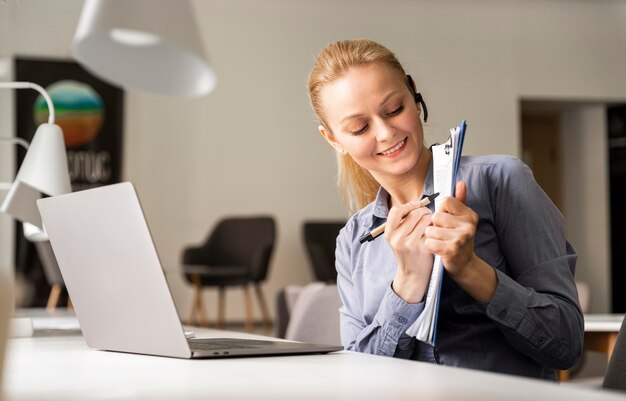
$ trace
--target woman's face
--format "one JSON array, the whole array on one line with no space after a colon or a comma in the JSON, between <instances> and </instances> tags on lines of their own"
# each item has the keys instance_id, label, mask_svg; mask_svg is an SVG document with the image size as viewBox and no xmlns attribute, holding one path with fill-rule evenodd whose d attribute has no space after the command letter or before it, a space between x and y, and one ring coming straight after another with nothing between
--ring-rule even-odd
<instances>
[{"instance_id":1,"label":"woman's face","mask_svg":"<svg viewBox=\"0 0 626 401\"><path fill-rule=\"evenodd\" d=\"M420 111L407 85L405 78L389 67L374 64L350 68L345 75L323 88L320 94L321 105L329 127L319 127L321 133L331 145L341 152L347 152L357 164L366 169L378 180L387 176L399 176L411 172L424 149L423 140L423 130L419 117Z\"/></svg>"}]
</instances>

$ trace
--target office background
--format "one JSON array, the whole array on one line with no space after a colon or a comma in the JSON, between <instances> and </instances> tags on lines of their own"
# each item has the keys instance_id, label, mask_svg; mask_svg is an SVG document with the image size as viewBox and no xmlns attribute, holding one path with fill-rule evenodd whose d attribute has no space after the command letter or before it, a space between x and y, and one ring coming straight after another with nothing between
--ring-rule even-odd
<instances>
[{"instance_id":1,"label":"office background","mask_svg":"<svg viewBox=\"0 0 626 401\"><path fill-rule=\"evenodd\" d=\"M425 130L427 143L445 140L448 129L464 118L469 121L466 154L507 153L522 157L521 128L522 103L535 111L547 108L557 111L561 119L563 206L569 238L579 253L577 278L590 284L592 297L591 312L610 311L610 272L606 104L626 102L626 2L609 0L497 1L319 0L198 0L193 3L204 46L217 73L218 83L214 93L198 99L180 99L127 91L125 97L123 179L132 181L137 188L179 310L185 317L191 302L191 291L177 270L183 246L201 242L216 221L225 215L271 213L278 219L278 241L265 291L269 299L284 285L305 283L313 279L301 240L303 220L348 218L335 186L335 156L320 135L305 92L308 73L318 51L333 40L364 37L375 39L395 51L428 103L430 118ZM71 59L70 47L83 2L79 0L9 0L0 2L0 80L11 80L14 56ZM13 266L13 224L8 216L0 214L0 268L9 269ZM4 136L14 131L13 92L0 92L0 131ZM0 181L9 181L14 168L13 149L0 148ZM241 295L235 290L228 292L228 319L242 319ZM207 302L214 303L214 294L206 294Z\"/></svg>"}]
</instances>

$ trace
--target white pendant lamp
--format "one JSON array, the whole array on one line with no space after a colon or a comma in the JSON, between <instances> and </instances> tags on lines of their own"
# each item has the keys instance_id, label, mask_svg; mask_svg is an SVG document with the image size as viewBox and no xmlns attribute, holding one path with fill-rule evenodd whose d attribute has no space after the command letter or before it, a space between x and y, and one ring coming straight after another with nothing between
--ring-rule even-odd
<instances>
[{"instance_id":1,"label":"white pendant lamp","mask_svg":"<svg viewBox=\"0 0 626 401\"><path fill-rule=\"evenodd\" d=\"M74 38L72 50L76 60L93 73L108 81L121 86L165 95L200 96L207 94L215 87L216 79L214 71L206 59L191 6L188 0L86 0Z\"/></svg>"}]
</instances>

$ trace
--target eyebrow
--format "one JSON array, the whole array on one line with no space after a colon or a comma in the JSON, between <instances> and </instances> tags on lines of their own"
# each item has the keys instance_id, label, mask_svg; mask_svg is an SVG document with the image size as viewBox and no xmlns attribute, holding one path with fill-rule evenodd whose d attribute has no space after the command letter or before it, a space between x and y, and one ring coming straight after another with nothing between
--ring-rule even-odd
<instances>
[{"instance_id":1,"label":"eyebrow","mask_svg":"<svg viewBox=\"0 0 626 401\"><path fill-rule=\"evenodd\" d=\"M380 103L380 105L382 105L386 103L389 99L391 97L396 94L401 93L400 91L393 91L386 95ZM362 113L356 113L349 115L340 120L340 124L350 119L363 116Z\"/></svg>"}]
</instances>

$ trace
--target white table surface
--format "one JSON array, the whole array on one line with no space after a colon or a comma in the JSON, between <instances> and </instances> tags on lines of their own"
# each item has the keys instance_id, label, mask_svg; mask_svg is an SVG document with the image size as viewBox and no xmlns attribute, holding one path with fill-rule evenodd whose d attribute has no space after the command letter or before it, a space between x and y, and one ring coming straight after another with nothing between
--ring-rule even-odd
<instances>
[{"instance_id":1,"label":"white table surface","mask_svg":"<svg viewBox=\"0 0 626 401\"><path fill-rule=\"evenodd\" d=\"M224 399L319 400L488 400L568 400L625 400L626 395L576 388L543 381L377 356L348 352L324 355L244 358L213 360L186 360L91 350L86 347L71 317L57 316L56 320L35 318L36 333L34 337L9 339L4 382L6 401L21 400L190 400ZM225 332L214 330L197 330L198 336L223 336ZM243 337L256 337L239 333L229 333Z\"/></svg>"},{"instance_id":2,"label":"white table surface","mask_svg":"<svg viewBox=\"0 0 626 401\"><path fill-rule=\"evenodd\" d=\"M621 326L624 319L625 314L584 314L585 330L587 332L619 332Z\"/></svg>"}]
</instances>

